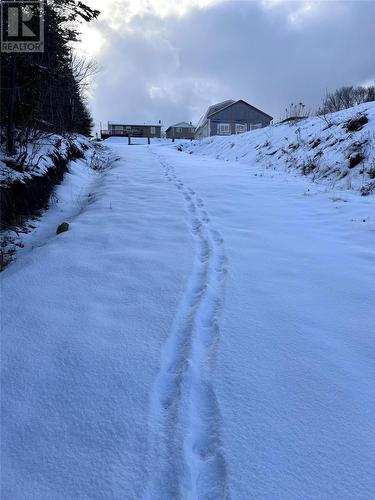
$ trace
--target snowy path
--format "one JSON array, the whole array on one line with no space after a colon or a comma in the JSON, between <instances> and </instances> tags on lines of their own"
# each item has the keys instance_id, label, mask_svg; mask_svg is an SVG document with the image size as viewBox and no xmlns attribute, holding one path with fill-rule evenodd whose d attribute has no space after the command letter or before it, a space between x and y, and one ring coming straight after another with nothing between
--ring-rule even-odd
<instances>
[{"instance_id":1,"label":"snowy path","mask_svg":"<svg viewBox=\"0 0 375 500\"><path fill-rule=\"evenodd\" d=\"M163 145L129 147L113 140L111 147L122 159L109 171L90 185L90 203L70 220L71 230L55 238L55 222L66 216L55 206L29 240L31 244L2 275L2 498L75 499L79 498L152 499L369 499L375 490L374 456L375 374L374 356L375 238L374 200L347 193L325 193L302 179L253 170L244 165L189 155ZM69 178L61 189L74 195L76 188Z\"/></svg>"}]
</instances>

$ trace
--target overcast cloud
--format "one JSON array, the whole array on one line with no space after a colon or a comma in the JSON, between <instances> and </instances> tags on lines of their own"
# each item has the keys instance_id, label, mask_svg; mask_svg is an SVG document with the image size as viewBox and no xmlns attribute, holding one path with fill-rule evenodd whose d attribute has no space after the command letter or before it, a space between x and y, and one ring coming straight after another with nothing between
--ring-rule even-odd
<instances>
[{"instance_id":1,"label":"overcast cloud","mask_svg":"<svg viewBox=\"0 0 375 500\"><path fill-rule=\"evenodd\" d=\"M96 121L137 119L142 120L162 120L165 125L183 120L196 122L207 106L220 100L242 98L278 119L287 105L302 101L309 107L316 108L326 91L344 85L375 83L375 49L374 36L375 2L358 1L348 2L335 1L313 2L254 1L244 0L217 1L213 0L181 2L157 1L109 0L106 5L102 18L84 33L84 48L92 50L103 69L96 79L96 88L91 98L91 105Z\"/></svg>"}]
</instances>

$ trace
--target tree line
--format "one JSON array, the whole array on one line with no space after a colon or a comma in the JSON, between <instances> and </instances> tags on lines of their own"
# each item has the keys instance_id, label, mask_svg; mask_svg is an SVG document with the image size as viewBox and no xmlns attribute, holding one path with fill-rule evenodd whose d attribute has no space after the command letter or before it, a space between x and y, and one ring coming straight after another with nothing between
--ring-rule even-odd
<instances>
[{"instance_id":1,"label":"tree line","mask_svg":"<svg viewBox=\"0 0 375 500\"><path fill-rule=\"evenodd\" d=\"M1 108L2 142L5 141L8 154L14 154L16 141L28 141L31 135L38 131L53 133L73 132L89 135L94 124L87 105L84 89L85 85L85 77L90 70L89 66L73 54L72 43L79 41L79 26L84 22L89 22L98 17L99 11L91 8L78 0L44 0L44 53L22 53L2 54L0 65L1 81Z\"/></svg>"},{"instance_id":2,"label":"tree line","mask_svg":"<svg viewBox=\"0 0 375 500\"><path fill-rule=\"evenodd\" d=\"M298 120L312 116L320 116L344 110L366 102L375 101L375 88L374 84L369 86L343 86L333 91L329 92L327 91L321 105L315 110L307 109L305 104L301 102L296 104L292 103L285 109L284 114L280 121L281 123L291 121Z\"/></svg>"},{"instance_id":3,"label":"tree line","mask_svg":"<svg viewBox=\"0 0 375 500\"><path fill-rule=\"evenodd\" d=\"M332 92L327 92L322 105L317 114L325 114L343 110L366 102L375 101L375 86L343 86Z\"/></svg>"}]
</instances>

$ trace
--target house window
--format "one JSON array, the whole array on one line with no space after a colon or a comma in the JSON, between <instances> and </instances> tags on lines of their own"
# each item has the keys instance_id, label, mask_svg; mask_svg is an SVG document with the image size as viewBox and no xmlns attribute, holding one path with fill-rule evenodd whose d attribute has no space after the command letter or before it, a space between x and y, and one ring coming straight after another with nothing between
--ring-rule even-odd
<instances>
[{"instance_id":1,"label":"house window","mask_svg":"<svg viewBox=\"0 0 375 500\"><path fill-rule=\"evenodd\" d=\"M235 133L238 134L242 133L247 131L247 125L245 124L240 124L236 123L235 126Z\"/></svg>"},{"instance_id":2,"label":"house window","mask_svg":"<svg viewBox=\"0 0 375 500\"><path fill-rule=\"evenodd\" d=\"M155 134L156 128L155 127L151 127L150 130L151 134Z\"/></svg>"},{"instance_id":3,"label":"house window","mask_svg":"<svg viewBox=\"0 0 375 500\"><path fill-rule=\"evenodd\" d=\"M181 128L176 128L177 133L178 132L181 132Z\"/></svg>"},{"instance_id":4,"label":"house window","mask_svg":"<svg viewBox=\"0 0 375 500\"><path fill-rule=\"evenodd\" d=\"M230 124L226 123L219 123L217 126L217 131L219 135L230 135Z\"/></svg>"},{"instance_id":5,"label":"house window","mask_svg":"<svg viewBox=\"0 0 375 500\"><path fill-rule=\"evenodd\" d=\"M258 123L254 124L250 124L250 130L254 130L257 129L262 128L262 124L261 123Z\"/></svg>"}]
</instances>

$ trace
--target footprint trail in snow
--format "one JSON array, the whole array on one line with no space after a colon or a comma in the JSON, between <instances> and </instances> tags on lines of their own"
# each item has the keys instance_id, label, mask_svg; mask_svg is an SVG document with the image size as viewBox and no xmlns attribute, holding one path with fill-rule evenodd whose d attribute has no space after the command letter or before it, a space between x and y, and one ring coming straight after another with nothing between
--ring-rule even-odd
<instances>
[{"instance_id":1,"label":"footprint trail in snow","mask_svg":"<svg viewBox=\"0 0 375 500\"><path fill-rule=\"evenodd\" d=\"M155 383L151 399L150 424L150 449L154 462L150 466L151 473L145 495L147 499L192 499L219 500L229 498L226 465L221 442L221 417L212 383L212 376L219 339L219 318L223 303L225 279L227 266L222 237L212 226L202 200L178 178L173 167L162 158L158 156L167 180L173 184L183 196L191 232L195 242L195 254L193 268L169 335L162 352L160 370Z\"/></svg>"}]
</instances>

